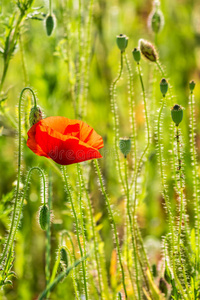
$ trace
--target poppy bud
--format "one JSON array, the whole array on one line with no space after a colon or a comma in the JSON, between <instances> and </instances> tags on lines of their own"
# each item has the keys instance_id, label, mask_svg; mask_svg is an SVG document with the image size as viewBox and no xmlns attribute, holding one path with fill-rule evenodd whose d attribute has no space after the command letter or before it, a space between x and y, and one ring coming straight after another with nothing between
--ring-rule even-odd
<instances>
[{"instance_id":1,"label":"poppy bud","mask_svg":"<svg viewBox=\"0 0 200 300\"><path fill-rule=\"evenodd\" d=\"M159 284L159 288L162 293L164 293L165 296L167 296L168 290L167 285L164 279L162 278L160 278Z\"/></svg>"},{"instance_id":2,"label":"poppy bud","mask_svg":"<svg viewBox=\"0 0 200 300\"><path fill-rule=\"evenodd\" d=\"M193 79L189 84L190 91L193 92L194 89L196 84Z\"/></svg>"},{"instance_id":3,"label":"poppy bud","mask_svg":"<svg viewBox=\"0 0 200 300\"><path fill-rule=\"evenodd\" d=\"M154 277L157 277L158 273L157 272L157 268L156 264L153 264L152 267L152 273Z\"/></svg>"},{"instance_id":4,"label":"poppy bud","mask_svg":"<svg viewBox=\"0 0 200 300\"><path fill-rule=\"evenodd\" d=\"M45 205L44 205L40 208L39 215L39 223L42 230L46 230L47 229L48 219L48 207Z\"/></svg>"},{"instance_id":5,"label":"poppy bud","mask_svg":"<svg viewBox=\"0 0 200 300\"><path fill-rule=\"evenodd\" d=\"M182 107L177 104L176 105L175 104L171 110L171 116L173 121L176 125L177 127L182 120L183 118L183 111Z\"/></svg>"},{"instance_id":6,"label":"poppy bud","mask_svg":"<svg viewBox=\"0 0 200 300\"><path fill-rule=\"evenodd\" d=\"M138 63L140 62L141 56L140 50L138 48L134 48L134 50L132 50L132 54L135 61Z\"/></svg>"},{"instance_id":7,"label":"poppy bud","mask_svg":"<svg viewBox=\"0 0 200 300\"><path fill-rule=\"evenodd\" d=\"M141 53L149 60L152 62L156 62L158 59L158 55L153 45L149 42L143 39L140 39L139 41L139 45Z\"/></svg>"},{"instance_id":8,"label":"poppy bud","mask_svg":"<svg viewBox=\"0 0 200 300\"><path fill-rule=\"evenodd\" d=\"M165 262L165 266L164 277L166 281L170 284L172 279L172 275L170 270L167 264L167 262Z\"/></svg>"},{"instance_id":9,"label":"poppy bud","mask_svg":"<svg viewBox=\"0 0 200 300\"><path fill-rule=\"evenodd\" d=\"M126 48L128 44L128 37L126 35L122 34L121 34L117 36L116 39L117 45L118 47L122 52L125 51Z\"/></svg>"},{"instance_id":10,"label":"poppy bud","mask_svg":"<svg viewBox=\"0 0 200 300\"><path fill-rule=\"evenodd\" d=\"M63 264L64 262L64 264L67 269L68 265L68 255L66 250L65 247L61 247L60 250L60 259Z\"/></svg>"},{"instance_id":11,"label":"poppy bud","mask_svg":"<svg viewBox=\"0 0 200 300\"><path fill-rule=\"evenodd\" d=\"M41 109L37 106L33 106L31 109L29 116L29 123L31 127L35 124L42 119L42 113Z\"/></svg>"},{"instance_id":12,"label":"poppy bud","mask_svg":"<svg viewBox=\"0 0 200 300\"><path fill-rule=\"evenodd\" d=\"M131 149L131 139L129 138L120 138L119 145L120 150L126 159L126 156L130 153Z\"/></svg>"},{"instance_id":13,"label":"poppy bud","mask_svg":"<svg viewBox=\"0 0 200 300\"><path fill-rule=\"evenodd\" d=\"M163 95L164 96L165 96L168 90L168 83L166 79L164 77L160 82L160 88L161 92Z\"/></svg>"},{"instance_id":14,"label":"poppy bud","mask_svg":"<svg viewBox=\"0 0 200 300\"><path fill-rule=\"evenodd\" d=\"M50 36L52 33L55 26L55 16L53 15L49 15L51 14L47 15L45 22L46 30L48 36Z\"/></svg>"},{"instance_id":15,"label":"poppy bud","mask_svg":"<svg viewBox=\"0 0 200 300\"><path fill-rule=\"evenodd\" d=\"M160 9L156 8L158 9L153 9L152 13L149 16L148 21L148 25L150 28L154 33L158 33L163 28L164 22L164 18L162 13Z\"/></svg>"},{"instance_id":16,"label":"poppy bud","mask_svg":"<svg viewBox=\"0 0 200 300\"><path fill-rule=\"evenodd\" d=\"M122 296L121 292L118 292L118 299L121 300L122 300Z\"/></svg>"}]
</instances>

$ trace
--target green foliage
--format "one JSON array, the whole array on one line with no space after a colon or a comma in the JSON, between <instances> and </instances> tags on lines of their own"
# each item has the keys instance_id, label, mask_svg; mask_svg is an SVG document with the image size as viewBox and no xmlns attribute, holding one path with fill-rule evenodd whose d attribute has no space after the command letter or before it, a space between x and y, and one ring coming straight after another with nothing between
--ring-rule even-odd
<instances>
[{"instance_id":1,"label":"green foliage","mask_svg":"<svg viewBox=\"0 0 200 300\"><path fill-rule=\"evenodd\" d=\"M200 127L198 102L200 90L198 82L199 62L199 4L197 0L166 1L151 3L147 1L94 1L50 0L50 8L41 0L3 1L1 9L0 30L0 164L1 173L0 188L0 236L1 258L0 283L3 297L7 299L28 299L49 297L53 299L152 299L198 299L200 295L200 217L199 157L198 152ZM58 115L85 120L103 137L105 146L101 151L103 158L97 163L84 162L79 166L67 166L64 175L59 166L49 159L34 156L26 146L27 132L29 126L27 122L32 100L28 92L23 94L23 104L16 109L20 92L26 86L32 86L38 95L38 103L47 116ZM51 209L46 210L47 182L42 170L34 165L39 166L51 175L50 191ZM130 136L125 160L119 149L119 136ZM175 124L171 121L170 110L177 101L185 110L173 117ZM30 174L33 169L38 169L43 180L42 190L37 176L33 176L30 184ZM42 231L37 221L37 214L42 201L43 205L39 219L43 229L47 229L47 233ZM137 47L140 39L140 50L152 63L144 60ZM17 147L15 141L16 132L20 137ZM161 87L162 97L159 86L160 82L166 84ZM18 168L15 152L19 155ZM52 209L51 227L49 216ZM18 152L19 145L24 149ZM151 30L147 31L147 22Z\"/></svg>"}]
</instances>

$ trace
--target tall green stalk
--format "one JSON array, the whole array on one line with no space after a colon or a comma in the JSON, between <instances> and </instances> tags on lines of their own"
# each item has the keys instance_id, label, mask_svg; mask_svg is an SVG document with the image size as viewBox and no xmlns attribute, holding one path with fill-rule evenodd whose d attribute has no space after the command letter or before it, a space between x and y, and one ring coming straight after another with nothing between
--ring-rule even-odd
<instances>
[{"instance_id":1,"label":"tall green stalk","mask_svg":"<svg viewBox=\"0 0 200 300\"><path fill-rule=\"evenodd\" d=\"M102 177L101 172L97 161L95 158L94 163L97 173L99 180L101 191L105 198L108 210L109 216L114 233L115 240L117 251L120 267L122 278L122 282L125 295L125 299L128 299L127 291L126 287L125 278L125 274L123 265L122 261L121 252L118 236L117 229L113 214L110 203L110 201L106 193L105 187L104 186Z\"/></svg>"},{"instance_id":2,"label":"tall green stalk","mask_svg":"<svg viewBox=\"0 0 200 300\"><path fill-rule=\"evenodd\" d=\"M86 272L85 268L83 250L81 244L79 233L79 229L78 220L76 212L73 201L71 193L68 182L66 172L65 167L63 167L63 173L66 190L70 200L71 205L74 218L76 227L76 233L79 249L81 256L82 264L83 274L84 288L86 300L88 300L88 290L87 283Z\"/></svg>"},{"instance_id":3,"label":"tall green stalk","mask_svg":"<svg viewBox=\"0 0 200 300\"><path fill-rule=\"evenodd\" d=\"M165 182L164 165L164 160L162 150L163 148L161 138L161 126L162 122L161 120L162 116L162 112L166 101L164 94L161 106L159 111L157 125L157 139L158 155L160 168L161 184L162 182L163 195L165 203L168 216L169 224L169 229L171 234L172 240L172 259L173 271L176 282L180 291L181 291L184 300L185 299L186 300L185 293L177 275L176 265L175 258L174 253L175 255L175 240L174 229L174 225L171 207L169 199L167 192L167 187Z\"/></svg>"},{"instance_id":4,"label":"tall green stalk","mask_svg":"<svg viewBox=\"0 0 200 300\"><path fill-rule=\"evenodd\" d=\"M21 92L20 94L18 112L18 164L17 179L17 183L14 203L13 212L10 230L9 233L4 250L0 260L0 264L2 263L5 258L6 254L8 253L10 249L13 245L14 236L12 235L17 231L15 230L16 226L16 217L18 201L20 200L20 190L21 172L21 166L22 146L22 132L21 134L22 128L21 130L22 124L21 107L22 97L25 91L28 90L32 93L34 102L34 105L37 106L36 103L36 98L34 93L31 88L27 87L25 87Z\"/></svg>"},{"instance_id":5,"label":"tall green stalk","mask_svg":"<svg viewBox=\"0 0 200 300\"><path fill-rule=\"evenodd\" d=\"M102 276L100 262L100 256L98 247L98 243L96 234L94 220L92 207L91 200L88 193L84 180L82 170L78 163L79 168L80 176L81 183L85 192L85 194L87 199L88 207L89 205L90 218L92 229L93 238L94 246L94 251L97 268L98 278L99 290L101 299L104 299L103 285L102 280Z\"/></svg>"},{"instance_id":6,"label":"tall green stalk","mask_svg":"<svg viewBox=\"0 0 200 300\"><path fill-rule=\"evenodd\" d=\"M196 256L198 260L200 253L200 218L199 205L200 201L199 184L198 168L197 161L196 141L195 140L195 122L194 109L195 101L192 89L190 92L190 102L189 100L190 112L191 116L190 121L190 134L191 132L190 141L191 157L193 166L192 164L193 173L192 171L193 181L193 195L194 199L195 217L195 226L197 251Z\"/></svg>"}]
</instances>

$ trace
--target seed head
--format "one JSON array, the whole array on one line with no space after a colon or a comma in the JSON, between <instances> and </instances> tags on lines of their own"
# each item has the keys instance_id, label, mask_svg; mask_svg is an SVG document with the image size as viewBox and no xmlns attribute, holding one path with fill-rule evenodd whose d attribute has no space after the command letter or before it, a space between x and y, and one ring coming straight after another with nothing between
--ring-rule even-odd
<instances>
[{"instance_id":1,"label":"seed head","mask_svg":"<svg viewBox=\"0 0 200 300\"><path fill-rule=\"evenodd\" d=\"M175 104L171 110L171 116L173 121L176 125L177 126L179 125L183 118L183 111L182 107L177 104Z\"/></svg>"},{"instance_id":2,"label":"seed head","mask_svg":"<svg viewBox=\"0 0 200 300\"><path fill-rule=\"evenodd\" d=\"M158 59L158 55L153 45L149 42L143 39L140 39L139 42L139 47L141 52L144 56L145 57L152 62L156 62Z\"/></svg>"},{"instance_id":3,"label":"seed head","mask_svg":"<svg viewBox=\"0 0 200 300\"><path fill-rule=\"evenodd\" d=\"M117 45L119 49L123 52L124 52L128 44L128 37L126 35L122 34L121 34L117 36L116 39Z\"/></svg>"},{"instance_id":4,"label":"seed head","mask_svg":"<svg viewBox=\"0 0 200 300\"><path fill-rule=\"evenodd\" d=\"M138 48L134 48L134 50L132 50L132 54L135 61L138 63L140 62L141 56L140 50Z\"/></svg>"},{"instance_id":5,"label":"seed head","mask_svg":"<svg viewBox=\"0 0 200 300\"><path fill-rule=\"evenodd\" d=\"M190 80L189 87L191 92L193 92L194 89L196 84L193 79L191 82Z\"/></svg>"},{"instance_id":6,"label":"seed head","mask_svg":"<svg viewBox=\"0 0 200 300\"><path fill-rule=\"evenodd\" d=\"M168 90L168 83L166 79L164 77L160 82L160 88L161 92L163 95L164 96L165 96Z\"/></svg>"},{"instance_id":7,"label":"seed head","mask_svg":"<svg viewBox=\"0 0 200 300\"><path fill-rule=\"evenodd\" d=\"M130 153L131 149L131 139L129 138L123 137L125 138L120 138L119 142L119 146L120 150L126 159L126 156Z\"/></svg>"}]
</instances>

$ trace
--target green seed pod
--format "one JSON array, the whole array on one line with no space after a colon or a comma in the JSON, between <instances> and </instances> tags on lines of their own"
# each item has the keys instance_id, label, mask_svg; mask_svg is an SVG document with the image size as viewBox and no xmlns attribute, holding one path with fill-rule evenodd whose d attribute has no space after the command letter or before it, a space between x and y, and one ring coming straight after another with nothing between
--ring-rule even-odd
<instances>
[{"instance_id":1,"label":"green seed pod","mask_svg":"<svg viewBox=\"0 0 200 300\"><path fill-rule=\"evenodd\" d=\"M33 106L31 109L29 116L29 123L31 127L35 124L42 119L42 113L41 109L37 106Z\"/></svg>"},{"instance_id":2,"label":"green seed pod","mask_svg":"<svg viewBox=\"0 0 200 300\"><path fill-rule=\"evenodd\" d=\"M121 34L117 36L116 39L117 45L118 47L122 52L125 51L126 48L128 44L128 37L125 35Z\"/></svg>"},{"instance_id":3,"label":"green seed pod","mask_svg":"<svg viewBox=\"0 0 200 300\"><path fill-rule=\"evenodd\" d=\"M118 299L121 300L122 300L122 296L121 292L118 292Z\"/></svg>"},{"instance_id":4,"label":"green seed pod","mask_svg":"<svg viewBox=\"0 0 200 300\"><path fill-rule=\"evenodd\" d=\"M172 275L167 263L167 261L165 261L165 266L164 277L166 281L170 284L172 279Z\"/></svg>"},{"instance_id":5,"label":"green seed pod","mask_svg":"<svg viewBox=\"0 0 200 300\"><path fill-rule=\"evenodd\" d=\"M145 57L152 62L156 62L158 59L158 55L153 45L147 41L143 39L140 39L139 42L139 47L141 52L144 56Z\"/></svg>"},{"instance_id":6,"label":"green seed pod","mask_svg":"<svg viewBox=\"0 0 200 300\"><path fill-rule=\"evenodd\" d=\"M152 273L154 277L157 277L158 273L157 272L157 268L156 264L153 264L152 267Z\"/></svg>"},{"instance_id":7,"label":"green seed pod","mask_svg":"<svg viewBox=\"0 0 200 300\"><path fill-rule=\"evenodd\" d=\"M129 138L120 138L119 142L119 146L120 150L126 159L126 156L130 153L131 149L131 139Z\"/></svg>"},{"instance_id":8,"label":"green seed pod","mask_svg":"<svg viewBox=\"0 0 200 300\"><path fill-rule=\"evenodd\" d=\"M168 90L168 83L166 79L164 77L160 82L160 89L163 96L165 96Z\"/></svg>"},{"instance_id":9,"label":"green seed pod","mask_svg":"<svg viewBox=\"0 0 200 300\"><path fill-rule=\"evenodd\" d=\"M165 297L166 295L167 297L168 291L167 285L164 279L162 278L160 278L159 284L159 288L162 293L164 293Z\"/></svg>"},{"instance_id":10,"label":"green seed pod","mask_svg":"<svg viewBox=\"0 0 200 300\"><path fill-rule=\"evenodd\" d=\"M51 14L47 15L46 19L45 20L46 31L48 36L50 36L52 33L54 29L55 25L55 16L53 15L49 15Z\"/></svg>"},{"instance_id":11,"label":"green seed pod","mask_svg":"<svg viewBox=\"0 0 200 300\"><path fill-rule=\"evenodd\" d=\"M46 230L47 229L48 219L48 212L49 210L47 206L46 205L42 205L44 206L41 206L39 213L39 223L42 230Z\"/></svg>"},{"instance_id":12,"label":"green seed pod","mask_svg":"<svg viewBox=\"0 0 200 300\"><path fill-rule=\"evenodd\" d=\"M193 92L194 89L196 84L193 79L189 84L190 91Z\"/></svg>"},{"instance_id":13,"label":"green seed pod","mask_svg":"<svg viewBox=\"0 0 200 300\"><path fill-rule=\"evenodd\" d=\"M177 126L179 125L183 118L183 111L182 107L177 104L176 105L175 104L171 110L171 116L173 121L176 125Z\"/></svg>"},{"instance_id":14,"label":"green seed pod","mask_svg":"<svg viewBox=\"0 0 200 300\"><path fill-rule=\"evenodd\" d=\"M60 249L60 258L61 262L65 265L66 269L68 266L68 255L66 250L65 247L62 246Z\"/></svg>"},{"instance_id":15,"label":"green seed pod","mask_svg":"<svg viewBox=\"0 0 200 300\"><path fill-rule=\"evenodd\" d=\"M138 48L134 48L134 50L132 50L132 54L135 61L138 63L140 62L141 56L140 50Z\"/></svg>"}]
</instances>

